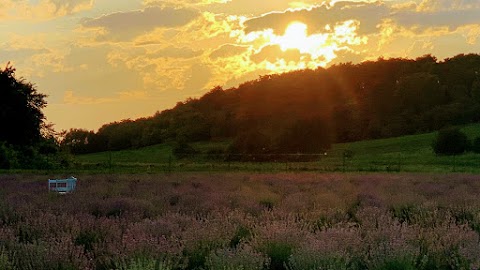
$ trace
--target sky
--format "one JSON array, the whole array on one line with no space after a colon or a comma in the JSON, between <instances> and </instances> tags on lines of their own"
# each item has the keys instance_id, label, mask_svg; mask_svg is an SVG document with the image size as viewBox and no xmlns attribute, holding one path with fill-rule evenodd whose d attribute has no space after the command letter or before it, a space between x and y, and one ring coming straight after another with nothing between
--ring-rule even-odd
<instances>
[{"instance_id":1,"label":"sky","mask_svg":"<svg viewBox=\"0 0 480 270\"><path fill-rule=\"evenodd\" d=\"M190 97L199 97L217 85L226 89L263 75L307 68L328 67L335 64L349 62L356 63L381 58L415 58L430 53L440 60L462 53L480 53L480 0L385 0L381 1L353 0L346 1L336 0L158 0L0 0L0 69L10 62L17 70L16 75L34 84L40 93L47 94L48 106L44 110L48 123L52 123L57 131L79 128L93 130L111 122L150 116Z\"/></svg>"}]
</instances>

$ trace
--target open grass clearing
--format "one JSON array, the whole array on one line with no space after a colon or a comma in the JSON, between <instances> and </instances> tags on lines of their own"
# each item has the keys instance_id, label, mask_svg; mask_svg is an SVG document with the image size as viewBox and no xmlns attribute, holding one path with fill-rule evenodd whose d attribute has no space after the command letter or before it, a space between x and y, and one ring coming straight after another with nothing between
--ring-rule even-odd
<instances>
[{"instance_id":1,"label":"open grass clearing","mask_svg":"<svg viewBox=\"0 0 480 270\"><path fill-rule=\"evenodd\" d=\"M147 173L193 171L243 171L266 172L307 171L333 172L338 171L399 172L461 172L476 173L480 172L480 154L468 153L457 156L438 156L433 153L431 146L436 134L435 132L423 134L384 139L335 144L325 155L321 154L310 162L285 162L280 160L269 162L230 162L225 160L225 155L211 153L220 150L226 150L230 142L203 142L191 144L199 153L182 159L176 159L172 153L173 143L156 145L139 149L96 153L75 157L77 164L77 169L95 172L135 172ZM465 126L463 130L471 140L480 135L480 124ZM344 160L343 153L347 150L351 151L353 156Z\"/></svg>"}]
</instances>

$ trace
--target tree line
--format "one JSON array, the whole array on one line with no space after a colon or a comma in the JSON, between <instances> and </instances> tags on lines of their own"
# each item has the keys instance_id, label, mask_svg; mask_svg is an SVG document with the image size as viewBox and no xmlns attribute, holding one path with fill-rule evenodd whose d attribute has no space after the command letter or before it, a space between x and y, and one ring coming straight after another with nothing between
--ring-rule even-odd
<instances>
[{"instance_id":1,"label":"tree line","mask_svg":"<svg viewBox=\"0 0 480 270\"><path fill-rule=\"evenodd\" d=\"M63 133L60 141L52 128L47 125L42 110L47 104L45 100L46 96L38 92L33 84L15 77L15 68L8 66L0 72L0 123L2 127L0 134L0 167L23 164L27 166L45 159L44 157L64 149L76 154L137 148L167 142L176 142L176 152L193 151L187 144L199 141L232 141L228 150L232 159L242 157L241 153L254 158L289 153L322 153L333 143L383 138L434 131L447 127L480 121L480 54L461 54L441 61L430 55L412 59L397 58L363 62L358 64L346 63L323 68L300 70L282 74L266 75L227 90L217 86L199 98L190 98L152 116L132 120L128 119L103 125L97 132L83 129L72 129Z\"/></svg>"},{"instance_id":2,"label":"tree line","mask_svg":"<svg viewBox=\"0 0 480 270\"><path fill-rule=\"evenodd\" d=\"M233 153L264 154L287 153L318 153L328 149L331 143L391 137L433 131L449 126L480 121L480 54L462 54L440 61L429 54L415 59L397 58L363 62L359 64L345 63L330 67L295 71L287 73L261 76L255 80L246 82L236 87L225 90L218 86L199 98L191 98L177 104L174 108L158 112L154 116L132 120L124 120L103 125L97 132L80 129L73 129L67 132L62 144L76 154L136 148L171 141L188 142L231 139L232 143L229 151Z\"/></svg>"}]
</instances>

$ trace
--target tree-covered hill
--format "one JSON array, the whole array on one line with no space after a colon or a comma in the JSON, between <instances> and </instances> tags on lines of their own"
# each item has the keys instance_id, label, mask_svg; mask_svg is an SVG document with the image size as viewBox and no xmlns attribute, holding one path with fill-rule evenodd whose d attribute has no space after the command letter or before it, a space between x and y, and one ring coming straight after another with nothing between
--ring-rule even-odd
<instances>
[{"instance_id":1,"label":"tree-covered hill","mask_svg":"<svg viewBox=\"0 0 480 270\"><path fill-rule=\"evenodd\" d=\"M180 102L174 108L157 113L151 117L110 123L103 126L96 132L78 129L69 130L62 144L74 153L88 153L109 150L128 149L175 141L182 144L199 141L215 141L229 139L233 142L228 150L233 153L264 154L287 153L318 153L330 147L331 143L347 142L429 132L448 126L479 122L480 118L480 54L462 55L439 61L430 54L416 59L382 59L355 64L348 63L314 70L302 70L282 74L261 76L256 80L244 83L235 88L225 89L217 87L201 97Z\"/></svg>"}]
</instances>

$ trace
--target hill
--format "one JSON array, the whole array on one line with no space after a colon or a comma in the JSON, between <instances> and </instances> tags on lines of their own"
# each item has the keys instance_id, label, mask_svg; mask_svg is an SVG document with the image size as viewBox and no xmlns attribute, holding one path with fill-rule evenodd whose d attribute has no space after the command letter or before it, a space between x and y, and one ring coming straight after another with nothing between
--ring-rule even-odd
<instances>
[{"instance_id":1,"label":"hill","mask_svg":"<svg viewBox=\"0 0 480 270\"><path fill-rule=\"evenodd\" d=\"M225 160L226 154L213 154L214 150L228 150L229 141L217 142L200 142L192 144L197 153L178 160L173 153L174 144L170 143L151 146L133 150L125 150L87 154L76 156L76 161L86 168L96 168L105 169L108 164L111 170L125 171L170 170L182 171L197 170L220 170L275 171L294 170L339 171L393 171L416 172L480 172L480 154L469 153L459 156L437 156L433 153L431 145L436 135L436 132L422 134L402 136L392 138L333 144L331 149L324 155L315 156L314 160L306 162L286 162L282 160L271 161L266 163L254 163L236 162ZM467 125L462 129L471 140L480 135L480 124ZM352 155L344 161L343 156L347 150Z\"/></svg>"},{"instance_id":2,"label":"hill","mask_svg":"<svg viewBox=\"0 0 480 270\"><path fill-rule=\"evenodd\" d=\"M198 99L190 99L178 103L174 108L160 112L151 117L106 124L96 132L84 130L72 130L67 133L62 144L76 154L115 150L133 149L163 143L177 142L182 145L205 141L230 141L229 151L232 158L239 153L257 160L267 154L276 159L279 154L320 154L331 148L332 144L393 137L432 132L447 126L480 122L480 54L457 55L440 62L430 54L416 59L379 59L354 65L350 63L333 66L327 69L301 70L283 74L267 75L230 89L215 88Z\"/></svg>"}]
</instances>

